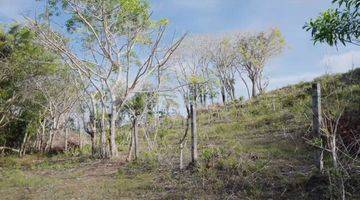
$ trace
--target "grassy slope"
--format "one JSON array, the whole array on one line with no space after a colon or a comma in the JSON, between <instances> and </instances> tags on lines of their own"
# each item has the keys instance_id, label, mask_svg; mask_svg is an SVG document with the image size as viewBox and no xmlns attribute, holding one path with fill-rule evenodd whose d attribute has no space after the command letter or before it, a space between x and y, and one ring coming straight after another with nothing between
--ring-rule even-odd
<instances>
[{"instance_id":1,"label":"grassy slope","mask_svg":"<svg viewBox=\"0 0 360 200\"><path fill-rule=\"evenodd\" d=\"M301 83L264 94L255 100L242 103L235 103L224 108L215 108L201 112L198 119L199 123L199 147L201 162L201 167L195 172L178 172L178 157L179 153L178 142L183 132L182 122L178 120L165 120L158 134L158 147L156 151L149 151L144 149L142 158L137 162L125 164L120 161L103 161L93 160L80 156L71 159L65 155L48 158L34 155L21 159L10 157L0 159L0 195L6 199L21 199L25 198L40 199L62 199L75 198L98 199L107 198L111 199L126 198L170 199L179 198L190 198L219 199L225 197L229 199L244 198L256 199L263 198L288 199L297 199L309 197L306 191L306 184L315 170L312 161L314 149L305 144L303 138L309 133L311 126L311 83ZM322 82L325 99L322 106L326 109L336 109L336 98L343 105L347 105L346 114L359 113L360 86L359 82L360 69L349 74L321 77L318 81ZM185 148L185 161L189 162L189 150ZM353 191L351 195L360 195ZM127 149L124 145L121 149Z\"/></svg>"}]
</instances>

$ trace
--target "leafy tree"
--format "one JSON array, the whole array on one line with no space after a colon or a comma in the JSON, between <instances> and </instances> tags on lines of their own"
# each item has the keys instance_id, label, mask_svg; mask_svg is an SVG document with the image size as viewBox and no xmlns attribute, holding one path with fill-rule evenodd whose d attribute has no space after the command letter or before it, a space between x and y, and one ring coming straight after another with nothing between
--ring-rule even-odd
<instances>
[{"instance_id":1,"label":"leafy tree","mask_svg":"<svg viewBox=\"0 0 360 200\"><path fill-rule=\"evenodd\" d=\"M134 151L134 159L137 159L139 155L139 145L138 128L139 118L141 117L147 106L146 103L146 94L144 93L139 93L135 95L131 101L129 101L125 108L128 111L132 121L132 127L133 131L132 134L130 147L129 149L128 160L131 160L132 154Z\"/></svg>"},{"instance_id":2,"label":"leafy tree","mask_svg":"<svg viewBox=\"0 0 360 200\"><path fill-rule=\"evenodd\" d=\"M210 57L215 69L215 73L219 80L221 84L221 92L222 100L225 105L226 102L226 92L232 101L235 99L235 74L236 70L235 66L236 56L234 49L234 44L232 38L228 36L224 36L226 37L213 38L214 41L212 43L209 47L210 51Z\"/></svg>"},{"instance_id":3,"label":"leafy tree","mask_svg":"<svg viewBox=\"0 0 360 200\"><path fill-rule=\"evenodd\" d=\"M360 4L360 0L333 0L332 3L337 4L337 8L331 8L327 10L320 14L316 19L312 19L307 23L305 24L304 29L307 31L311 31L311 34L315 43L319 42L323 43L325 42L331 46L336 45L340 42L341 44L346 45L346 43L349 43L360 46L360 14L359 10Z\"/></svg>"},{"instance_id":4,"label":"leafy tree","mask_svg":"<svg viewBox=\"0 0 360 200\"><path fill-rule=\"evenodd\" d=\"M54 74L56 67L56 57L37 44L34 38L35 36L33 32L18 25L14 25L7 30L0 30L0 144L16 148L20 146L24 138L26 142L26 136L35 132L35 128L41 116L43 109L41 105L47 101L41 93L33 89L34 81L41 77Z\"/></svg>"},{"instance_id":5,"label":"leafy tree","mask_svg":"<svg viewBox=\"0 0 360 200\"><path fill-rule=\"evenodd\" d=\"M66 29L73 34L67 41L58 33L51 29L51 26L33 21L29 21L29 26L37 32L39 40L52 50L61 55L70 66L91 84L86 90L90 97L94 93L99 94L102 107L102 113L105 109L109 118L110 140L110 156L114 157L118 156L118 150L116 142L116 122L121 110L127 102L135 93L143 88L144 84L158 69L163 67L180 43L182 38L165 47L161 45L168 21L164 20L154 21L150 19L150 6L145 0L50 0L48 5L49 9L47 16L49 22L49 15L60 15L66 19ZM105 139L105 128L104 117L102 117L102 132L101 138ZM106 147L105 140L100 143ZM106 116L103 112L101 116Z\"/></svg>"},{"instance_id":6,"label":"leafy tree","mask_svg":"<svg viewBox=\"0 0 360 200\"><path fill-rule=\"evenodd\" d=\"M239 36L236 43L236 50L239 55L237 57L240 70L245 71L252 84L252 97L256 97L258 92L262 93L265 89L268 84L264 79L263 71L265 66L269 59L281 53L285 45L285 40L282 35L279 29L274 28L268 31Z\"/></svg>"},{"instance_id":7,"label":"leafy tree","mask_svg":"<svg viewBox=\"0 0 360 200\"><path fill-rule=\"evenodd\" d=\"M196 114L197 102L201 98L203 90L200 89L207 85L209 80L205 80L209 77L206 77L207 73L203 73L209 70L209 66L210 60L208 55L209 41L207 37L201 36L193 36L185 39L176 51L170 62L174 67L174 78L177 82L178 86L178 91L182 97L187 114L186 128L184 135L180 141L180 148L182 153L183 145L186 139L189 127L191 128L191 161L190 165L195 166L198 160L198 153L197 146L198 144L197 137Z\"/></svg>"}]
</instances>

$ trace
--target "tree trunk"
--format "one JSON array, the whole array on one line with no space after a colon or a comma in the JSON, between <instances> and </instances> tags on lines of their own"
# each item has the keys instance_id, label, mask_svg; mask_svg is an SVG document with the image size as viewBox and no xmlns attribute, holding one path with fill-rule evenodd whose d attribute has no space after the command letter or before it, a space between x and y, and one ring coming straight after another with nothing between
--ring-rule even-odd
<instances>
[{"instance_id":1,"label":"tree trunk","mask_svg":"<svg viewBox=\"0 0 360 200\"><path fill-rule=\"evenodd\" d=\"M44 150L46 149L44 149L46 145L44 145L45 135L46 126L45 128L46 124L46 121L44 120L41 124L41 135L40 142L39 151L43 153L44 153Z\"/></svg>"},{"instance_id":2,"label":"tree trunk","mask_svg":"<svg viewBox=\"0 0 360 200\"><path fill-rule=\"evenodd\" d=\"M134 158L135 160L138 159L139 153L139 147L138 132L138 126L137 117L134 117L133 124L133 135L134 141L133 139L134 143Z\"/></svg>"},{"instance_id":3,"label":"tree trunk","mask_svg":"<svg viewBox=\"0 0 360 200\"><path fill-rule=\"evenodd\" d=\"M50 132L49 135L49 137L46 144L45 149L46 152L50 151L52 148L52 144L54 133L55 130L52 129L48 132Z\"/></svg>"},{"instance_id":4,"label":"tree trunk","mask_svg":"<svg viewBox=\"0 0 360 200\"><path fill-rule=\"evenodd\" d=\"M92 156L95 156L96 154L96 138L94 134L90 135L91 136L91 140L92 150L91 148L92 152Z\"/></svg>"},{"instance_id":5,"label":"tree trunk","mask_svg":"<svg viewBox=\"0 0 360 200\"><path fill-rule=\"evenodd\" d=\"M115 105L110 106L112 107L110 115L110 139L111 153L111 157L117 157L118 155L118 151L116 143L116 120Z\"/></svg>"},{"instance_id":6,"label":"tree trunk","mask_svg":"<svg viewBox=\"0 0 360 200\"><path fill-rule=\"evenodd\" d=\"M132 159L132 154L134 150L134 142L135 144L134 139L134 134L131 134L131 139L128 152L127 161L131 161Z\"/></svg>"},{"instance_id":7,"label":"tree trunk","mask_svg":"<svg viewBox=\"0 0 360 200\"><path fill-rule=\"evenodd\" d=\"M49 150L51 151L53 148L53 140L55 133L55 129L54 131L51 135L50 140Z\"/></svg>"},{"instance_id":8,"label":"tree trunk","mask_svg":"<svg viewBox=\"0 0 360 200\"><path fill-rule=\"evenodd\" d=\"M107 157L106 138L106 132L105 115L105 105L102 105L102 109L101 122L101 136L100 140L101 144L101 150L100 154L101 158L105 158Z\"/></svg>"},{"instance_id":9,"label":"tree trunk","mask_svg":"<svg viewBox=\"0 0 360 200\"><path fill-rule=\"evenodd\" d=\"M232 84L232 94L234 101L236 99L235 88L235 84L236 83Z\"/></svg>"},{"instance_id":10,"label":"tree trunk","mask_svg":"<svg viewBox=\"0 0 360 200\"><path fill-rule=\"evenodd\" d=\"M237 70L239 74L240 78L244 84L248 95L249 100L251 97L251 96L250 92L249 87L245 79L242 75L242 74L241 70L237 68Z\"/></svg>"},{"instance_id":11,"label":"tree trunk","mask_svg":"<svg viewBox=\"0 0 360 200\"><path fill-rule=\"evenodd\" d=\"M19 152L19 156L21 157L25 155L25 148L27 140L28 134L28 133L26 130L21 146Z\"/></svg>"},{"instance_id":12,"label":"tree trunk","mask_svg":"<svg viewBox=\"0 0 360 200\"><path fill-rule=\"evenodd\" d=\"M185 145L186 147L186 139L187 137L190 124L191 116L191 112L189 107L188 104L185 106L187 114L186 123L185 131L183 136L180 141L180 159L179 157L180 161L180 170L183 170L184 169L183 158L183 149Z\"/></svg>"},{"instance_id":13,"label":"tree trunk","mask_svg":"<svg viewBox=\"0 0 360 200\"><path fill-rule=\"evenodd\" d=\"M67 151L68 149L68 128L65 128L65 132L64 143L64 150Z\"/></svg>"},{"instance_id":14,"label":"tree trunk","mask_svg":"<svg viewBox=\"0 0 360 200\"><path fill-rule=\"evenodd\" d=\"M331 138L331 150L333 162L333 166L336 170L338 167L337 157L336 146L336 133L333 133L332 137Z\"/></svg>"},{"instance_id":15,"label":"tree trunk","mask_svg":"<svg viewBox=\"0 0 360 200\"><path fill-rule=\"evenodd\" d=\"M180 143L180 158L179 156L180 161L179 159L180 165L179 163L180 167L179 165L181 171L182 170L184 169L183 158L183 150L184 144L182 143Z\"/></svg>"},{"instance_id":16,"label":"tree trunk","mask_svg":"<svg viewBox=\"0 0 360 200\"><path fill-rule=\"evenodd\" d=\"M113 157L117 157L118 155L118 150L116 142L116 127L117 111L116 102L116 98L111 88L109 87L111 101L110 106L109 120L110 128L110 156Z\"/></svg>"},{"instance_id":17,"label":"tree trunk","mask_svg":"<svg viewBox=\"0 0 360 200\"><path fill-rule=\"evenodd\" d=\"M224 106L226 103L226 94L224 86L221 86L221 93L223 104Z\"/></svg>"},{"instance_id":18,"label":"tree trunk","mask_svg":"<svg viewBox=\"0 0 360 200\"><path fill-rule=\"evenodd\" d=\"M251 78L252 88L252 96L254 99L257 95L257 92L256 87L257 89L256 82L256 78Z\"/></svg>"},{"instance_id":19,"label":"tree trunk","mask_svg":"<svg viewBox=\"0 0 360 200\"><path fill-rule=\"evenodd\" d=\"M82 133L81 135L82 131L81 127L78 134L79 140L79 145L80 151L82 148Z\"/></svg>"},{"instance_id":20,"label":"tree trunk","mask_svg":"<svg viewBox=\"0 0 360 200\"><path fill-rule=\"evenodd\" d=\"M207 106L207 95L205 93L203 96L204 107L206 108Z\"/></svg>"},{"instance_id":21,"label":"tree trunk","mask_svg":"<svg viewBox=\"0 0 360 200\"><path fill-rule=\"evenodd\" d=\"M97 110L95 97L94 95L90 95L91 101L91 107L90 120L90 124L91 128L90 132L92 147L92 156L95 156L97 152L97 146L96 148L97 143L96 138L97 140Z\"/></svg>"}]
</instances>

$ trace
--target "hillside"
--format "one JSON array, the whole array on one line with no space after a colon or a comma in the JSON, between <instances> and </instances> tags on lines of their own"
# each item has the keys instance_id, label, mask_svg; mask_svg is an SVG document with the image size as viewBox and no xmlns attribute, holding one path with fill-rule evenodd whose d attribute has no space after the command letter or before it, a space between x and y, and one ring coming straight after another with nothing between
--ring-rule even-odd
<instances>
[{"instance_id":1,"label":"hillside","mask_svg":"<svg viewBox=\"0 0 360 200\"><path fill-rule=\"evenodd\" d=\"M233 102L225 106L213 106L199 109L198 119L200 166L197 170L179 171L179 141L184 133L184 119L164 119L157 134L155 148L149 149L141 131L141 158L137 161L127 164L124 159L128 147L123 135L120 148L122 155L122 160L107 160L103 161L89 158L87 145L83 150L52 156L28 155L23 158L11 157L0 157L0 196L4 199L82 199L193 199L308 199L315 198L327 199L332 185L324 178L314 178L317 173L313 164L314 148L306 142L310 137L312 119L311 104L311 82L303 82L263 94L254 100ZM339 133L345 144L360 138L360 68L344 74L328 75L315 79L316 83L321 81L323 97L322 105L325 112L334 114L339 110L344 110L339 125ZM348 199L360 199L360 163L356 162L345 183ZM348 151L359 155L359 144L354 144ZM189 141L184 151L185 163L189 162ZM330 156L326 154L325 161L327 167L331 165ZM120 130L123 134L129 130ZM76 157L69 157L70 153Z\"/></svg>"}]
</instances>

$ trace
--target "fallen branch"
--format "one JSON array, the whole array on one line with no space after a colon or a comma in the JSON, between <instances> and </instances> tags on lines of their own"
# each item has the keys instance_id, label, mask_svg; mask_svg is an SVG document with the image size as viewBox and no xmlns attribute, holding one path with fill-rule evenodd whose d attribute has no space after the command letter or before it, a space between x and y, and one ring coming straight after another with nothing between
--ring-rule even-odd
<instances>
[{"instance_id":1,"label":"fallen branch","mask_svg":"<svg viewBox=\"0 0 360 200\"><path fill-rule=\"evenodd\" d=\"M9 147L0 147L0 150L10 150L14 152L19 153L20 151L21 150L11 148Z\"/></svg>"}]
</instances>

